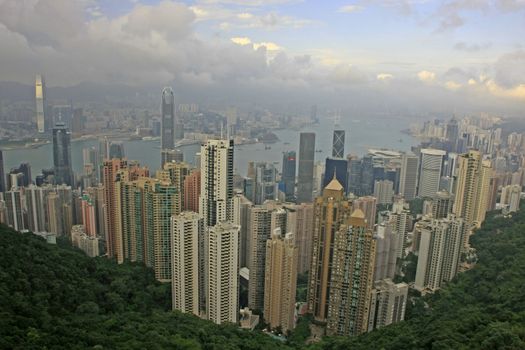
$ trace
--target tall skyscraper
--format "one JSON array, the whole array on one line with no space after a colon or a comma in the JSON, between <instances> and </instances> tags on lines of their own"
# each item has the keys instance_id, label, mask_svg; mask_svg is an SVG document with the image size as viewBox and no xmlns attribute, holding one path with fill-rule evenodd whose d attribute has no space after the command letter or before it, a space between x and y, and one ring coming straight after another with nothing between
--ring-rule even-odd
<instances>
[{"instance_id":1,"label":"tall skyscraper","mask_svg":"<svg viewBox=\"0 0 525 350\"><path fill-rule=\"evenodd\" d=\"M509 185L507 186L503 186L501 190L500 205L508 212L517 212L519 209L521 190L521 185Z\"/></svg>"},{"instance_id":2,"label":"tall skyscraper","mask_svg":"<svg viewBox=\"0 0 525 350\"><path fill-rule=\"evenodd\" d=\"M314 221L313 244L308 290L308 310L313 315L315 320L322 323L326 323L328 315L328 308L330 293L330 278L333 268L333 257L334 245L336 233L342 224L346 223L350 215L351 205L344 195L344 190L341 184L335 178L323 189L323 195L315 199L314 206Z\"/></svg>"},{"instance_id":3,"label":"tall skyscraper","mask_svg":"<svg viewBox=\"0 0 525 350\"><path fill-rule=\"evenodd\" d=\"M434 291L438 289L446 282L450 281L457 274L463 242L463 238L466 233L466 224L464 220L451 214L447 219L434 219L420 222L420 238L418 260L414 287L419 290L427 290Z\"/></svg>"},{"instance_id":4,"label":"tall skyscraper","mask_svg":"<svg viewBox=\"0 0 525 350\"><path fill-rule=\"evenodd\" d=\"M397 257L400 259L405 257L405 248L407 247L409 235L409 223L410 211L404 205L404 201L394 203L392 210L389 214L389 219L392 226L393 233L395 234L399 242L397 246L398 250L397 253Z\"/></svg>"},{"instance_id":5,"label":"tall skyscraper","mask_svg":"<svg viewBox=\"0 0 525 350\"><path fill-rule=\"evenodd\" d=\"M240 227L240 244L239 242L240 250L240 267L247 267L249 263L247 258L249 255L248 251L249 247L248 243L249 239L248 235L249 231L249 228L251 209L253 205L244 195L237 193L233 198L233 223Z\"/></svg>"},{"instance_id":6,"label":"tall skyscraper","mask_svg":"<svg viewBox=\"0 0 525 350\"><path fill-rule=\"evenodd\" d=\"M447 153L445 151L434 149L421 149L421 157L419 174L418 197L427 197L432 198L439 189L439 185L440 181L444 157Z\"/></svg>"},{"instance_id":7,"label":"tall skyscraper","mask_svg":"<svg viewBox=\"0 0 525 350\"><path fill-rule=\"evenodd\" d=\"M267 200L277 200L277 171L275 167L272 163L264 162L259 162L255 164L255 204L263 204Z\"/></svg>"},{"instance_id":8,"label":"tall skyscraper","mask_svg":"<svg viewBox=\"0 0 525 350\"><path fill-rule=\"evenodd\" d=\"M393 187L393 182L389 180L377 180L374 184L374 196L377 200L377 204L392 204L394 192Z\"/></svg>"},{"instance_id":9,"label":"tall skyscraper","mask_svg":"<svg viewBox=\"0 0 525 350\"><path fill-rule=\"evenodd\" d=\"M27 213L28 229L33 232L46 232L46 203L48 188L44 187L38 187L34 185L30 185L29 187L25 188L25 197L26 201Z\"/></svg>"},{"instance_id":10,"label":"tall skyscraper","mask_svg":"<svg viewBox=\"0 0 525 350\"><path fill-rule=\"evenodd\" d=\"M383 327L404 320L406 305L408 297L408 285L405 283L399 283L395 284L391 279L385 279L374 282L374 287L371 293L371 298L369 314L368 331Z\"/></svg>"},{"instance_id":11,"label":"tall skyscraper","mask_svg":"<svg viewBox=\"0 0 525 350\"><path fill-rule=\"evenodd\" d=\"M463 218L468 228L467 232L464 236L464 249L468 248L468 239L474 227L479 228L484 221L487 209L489 205L490 189L490 180L492 176L492 169L489 161L483 161L482 154L478 151L472 150L467 153L463 154L458 157L458 172L454 206L453 211L456 216Z\"/></svg>"},{"instance_id":12,"label":"tall skyscraper","mask_svg":"<svg viewBox=\"0 0 525 350\"><path fill-rule=\"evenodd\" d=\"M162 149L161 152L161 168L163 168L165 163L174 162L183 162L184 160L183 152L179 149Z\"/></svg>"},{"instance_id":13,"label":"tall skyscraper","mask_svg":"<svg viewBox=\"0 0 525 350\"><path fill-rule=\"evenodd\" d=\"M399 238L399 234L393 230L393 224L388 220L377 225L376 244L375 270L374 275L374 281L381 280L387 278L391 279L395 277L396 268L396 264L398 256L399 246L403 244L403 240Z\"/></svg>"},{"instance_id":14,"label":"tall skyscraper","mask_svg":"<svg viewBox=\"0 0 525 350\"><path fill-rule=\"evenodd\" d=\"M442 219L447 217L452 211L453 204L453 200L452 196L449 192L445 191L438 191L432 199L432 217L435 219Z\"/></svg>"},{"instance_id":15,"label":"tall skyscraper","mask_svg":"<svg viewBox=\"0 0 525 350\"><path fill-rule=\"evenodd\" d=\"M175 148L175 116L174 95L173 91L171 87L165 87L162 92L161 111L161 150L169 149L170 150Z\"/></svg>"},{"instance_id":16,"label":"tall skyscraper","mask_svg":"<svg viewBox=\"0 0 525 350\"><path fill-rule=\"evenodd\" d=\"M6 192L5 191L4 198L7 211L7 224L17 231L21 231L26 229L26 223L24 217L23 208L23 197L22 190L14 189Z\"/></svg>"},{"instance_id":17,"label":"tall skyscraper","mask_svg":"<svg viewBox=\"0 0 525 350\"><path fill-rule=\"evenodd\" d=\"M84 229L85 234L90 237L97 237L97 204L94 197L90 196L88 193L84 193L81 198L81 206L82 222Z\"/></svg>"},{"instance_id":18,"label":"tall skyscraper","mask_svg":"<svg viewBox=\"0 0 525 350\"><path fill-rule=\"evenodd\" d=\"M31 167L29 163L22 163L17 167L11 168L8 174L7 179L7 188L10 189L14 187L25 187L29 186L32 182Z\"/></svg>"},{"instance_id":19,"label":"tall skyscraper","mask_svg":"<svg viewBox=\"0 0 525 350\"><path fill-rule=\"evenodd\" d=\"M217 222L226 221L231 221L233 217L233 205L232 201L233 195L233 159L234 149L233 140L208 140L201 148L201 188L199 208L199 213L203 216L206 227L214 226Z\"/></svg>"},{"instance_id":20,"label":"tall skyscraper","mask_svg":"<svg viewBox=\"0 0 525 350\"><path fill-rule=\"evenodd\" d=\"M283 152L282 173L281 177L281 181L284 185L284 189L285 197L286 201L292 202L295 198L295 189L296 167L296 151L289 151L287 152Z\"/></svg>"},{"instance_id":21,"label":"tall skyscraper","mask_svg":"<svg viewBox=\"0 0 525 350\"><path fill-rule=\"evenodd\" d=\"M124 144L121 142L116 141L112 141L109 145L109 159L115 159L113 158L121 159L125 158L125 153Z\"/></svg>"},{"instance_id":22,"label":"tall skyscraper","mask_svg":"<svg viewBox=\"0 0 525 350\"><path fill-rule=\"evenodd\" d=\"M294 220L295 226L292 230L294 234L295 242L298 249L298 273L304 273L310 270L312 252L313 230L314 217L313 214L313 203L303 203L301 204L293 205L293 208L286 207L290 210L293 210L295 214ZM292 223L292 220L288 221ZM291 228L287 229L291 231Z\"/></svg>"},{"instance_id":23,"label":"tall skyscraper","mask_svg":"<svg viewBox=\"0 0 525 350\"><path fill-rule=\"evenodd\" d=\"M315 147L315 133L303 132L300 135L299 162L298 171L297 194L297 203L312 202L314 167Z\"/></svg>"},{"instance_id":24,"label":"tall skyscraper","mask_svg":"<svg viewBox=\"0 0 525 350\"><path fill-rule=\"evenodd\" d=\"M49 118L47 109L46 90L45 81L43 75L37 75L35 82L35 90L36 112L36 119L37 129L38 133L44 133L49 130L51 126L48 120Z\"/></svg>"},{"instance_id":25,"label":"tall skyscraper","mask_svg":"<svg viewBox=\"0 0 525 350\"><path fill-rule=\"evenodd\" d=\"M402 154L402 161L400 177L399 190L399 194L403 196L405 200L409 201L414 199L417 193L418 169L419 160L418 157L412 154Z\"/></svg>"},{"instance_id":26,"label":"tall skyscraper","mask_svg":"<svg viewBox=\"0 0 525 350\"><path fill-rule=\"evenodd\" d=\"M323 181L322 188L326 187L331 180L335 177L343 187L346 194L348 187L347 183L348 175L348 162L346 159L332 158L326 158L325 165L325 169Z\"/></svg>"},{"instance_id":27,"label":"tall skyscraper","mask_svg":"<svg viewBox=\"0 0 525 350\"><path fill-rule=\"evenodd\" d=\"M343 130L334 130L333 134L332 153L332 157L335 158L343 159L344 158L345 138L345 131Z\"/></svg>"},{"instance_id":28,"label":"tall skyscraper","mask_svg":"<svg viewBox=\"0 0 525 350\"><path fill-rule=\"evenodd\" d=\"M70 133L64 124L57 124L53 129L53 154L54 168L55 184L65 184L70 186L74 185L74 179L71 160L71 146Z\"/></svg>"},{"instance_id":29,"label":"tall skyscraper","mask_svg":"<svg viewBox=\"0 0 525 350\"><path fill-rule=\"evenodd\" d=\"M204 276L203 264L204 252L204 234L203 221L197 213L191 212L184 212L171 218L172 242L171 241L172 257L172 306L173 310L179 310L186 313L190 313L199 316L204 308L204 285L202 284Z\"/></svg>"},{"instance_id":30,"label":"tall skyscraper","mask_svg":"<svg viewBox=\"0 0 525 350\"><path fill-rule=\"evenodd\" d=\"M266 242L266 251L264 297L264 316L265 320L273 330L279 326L285 334L290 331L295 327L295 305L298 250L294 242L294 237L292 233L288 233L283 237L279 228L273 232L271 239Z\"/></svg>"},{"instance_id":31,"label":"tall skyscraper","mask_svg":"<svg viewBox=\"0 0 525 350\"><path fill-rule=\"evenodd\" d=\"M365 214L358 208L352 214L347 225L343 224L336 234L333 246L333 255L330 281L327 330L327 335L356 335L367 332L371 292L373 284L376 243L372 230L368 229L365 220Z\"/></svg>"},{"instance_id":32,"label":"tall skyscraper","mask_svg":"<svg viewBox=\"0 0 525 350\"><path fill-rule=\"evenodd\" d=\"M184 200L183 207L185 211L199 212L199 197L201 190L201 174L200 170L193 169L189 175L185 177L184 182Z\"/></svg>"},{"instance_id":33,"label":"tall skyscraper","mask_svg":"<svg viewBox=\"0 0 525 350\"><path fill-rule=\"evenodd\" d=\"M132 170L125 169L119 171L115 185L115 193L121 209L120 214L121 218L117 225L120 224L120 229L116 233L116 240L121 244L123 257L132 261L143 261L154 269L156 279L162 282L171 282L172 274L171 268L172 260L171 237L172 233L170 220L172 216L181 214L177 205L178 191L176 186L169 182L158 179L146 177L136 177Z\"/></svg>"},{"instance_id":34,"label":"tall skyscraper","mask_svg":"<svg viewBox=\"0 0 525 350\"><path fill-rule=\"evenodd\" d=\"M176 190L175 199L174 204L173 202L175 212L178 213L184 211L184 185L186 177L190 174L190 164L183 162L171 162L169 163L165 163L162 170L157 171L156 178L170 183L175 186Z\"/></svg>"},{"instance_id":35,"label":"tall skyscraper","mask_svg":"<svg viewBox=\"0 0 525 350\"><path fill-rule=\"evenodd\" d=\"M271 226L272 210L263 206L255 206L249 209L249 231L250 235L249 240L249 254L248 267L250 271L249 287L248 292L248 307L252 309L262 310L264 305L265 262L266 256L266 243L271 237Z\"/></svg>"},{"instance_id":36,"label":"tall skyscraper","mask_svg":"<svg viewBox=\"0 0 525 350\"><path fill-rule=\"evenodd\" d=\"M372 196L363 196L365 197L360 197L356 199L352 202L352 207L355 211L355 209L360 209L364 213L365 217L365 221L368 228L372 229L376 223L377 209L377 199Z\"/></svg>"},{"instance_id":37,"label":"tall skyscraper","mask_svg":"<svg viewBox=\"0 0 525 350\"><path fill-rule=\"evenodd\" d=\"M117 179L117 173L122 169L127 167L127 160L115 159L106 159L103 164L103 177L105 205L106 213L105 211L106 225L106 235L105 239L106 243L106 253L109 258L114 258L120 256L120 262L123 262L123 253L117 255L118 247L118 242L116 238L117 223L116 221L118 213L120 210L115 194L115 183Z\"/></svg>"},{"instance_id":38,"label":"tall skyscraper","mask_svg":"<svg viewBox=\"0 0 525 350\"><path fill-rule=\"evenodd\" d=\"M455 152L457 147L457 143L459 134L459 128L457 120L454 117L447 123L446 128L446 137L450 144L450 151Z\"/></svg>"},{"instance_id":39,"label":"tall skyscraper","mask_svg":"<svg viewBox=\"0 0 525 350\"><path fill-rule=\"evenodd\" d=\"M219 324L227 322L236 323L238 319L239 309L239 228L240 227L228 222L218 222L215 226L209 227L205 244L206 264L206 309L207 319Z\"/></svg>"},{"instance_id":40,"label":"tall skyscraper","mask_svg":"<svg viewBox=\"0 0 525 350\"><path fill-rule=\"evenodd\" d=\"M4 164L3 156L3 152L4 151L0 150L0 193L3 193L7 191L5 179Z\"/></svg>"}]
</instances>

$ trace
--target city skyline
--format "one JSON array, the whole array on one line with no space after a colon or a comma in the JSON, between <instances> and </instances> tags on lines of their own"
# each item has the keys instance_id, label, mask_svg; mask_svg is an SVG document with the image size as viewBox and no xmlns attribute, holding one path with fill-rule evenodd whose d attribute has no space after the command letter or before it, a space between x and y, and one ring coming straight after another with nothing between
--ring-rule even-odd
<instances>
[{"instance_id":1,"label":"city skyline","mask_svg":"<svg viewBox=\"0 0 525 350\"><path fill-rule=\"evenodd\" d=\"M524 279L518 268L525 262L523 231L525 214L525 118L525 0L329 0L4 0L0 2L0 77L0 138L0 315L0 348L144 348L319 349L525 348L522 322Z\"/></svg>"}]
</instances>

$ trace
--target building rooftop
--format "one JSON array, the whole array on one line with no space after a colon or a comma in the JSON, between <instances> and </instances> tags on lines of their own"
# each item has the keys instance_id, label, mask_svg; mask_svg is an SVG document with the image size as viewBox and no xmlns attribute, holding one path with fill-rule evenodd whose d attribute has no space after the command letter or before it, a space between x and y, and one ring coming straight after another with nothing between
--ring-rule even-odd
<instances>
[{"instance_id":1,"label":"building rooftop","mask_svg":"<svg viewBox=\"0 0 525 350\"><path fill-rule=\"evenodd\" d=\"M338 191L344 191L344 189L342 185L340 183L335 177L335 173L334 175L334 178L328 184L325 188L325 190Z\"/></svg>"}]
</instances>

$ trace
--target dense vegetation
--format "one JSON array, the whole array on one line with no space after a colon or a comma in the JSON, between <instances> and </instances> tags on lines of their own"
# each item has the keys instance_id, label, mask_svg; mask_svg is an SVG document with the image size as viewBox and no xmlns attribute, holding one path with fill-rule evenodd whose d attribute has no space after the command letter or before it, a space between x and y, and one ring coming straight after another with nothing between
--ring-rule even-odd
<instances>
[{"instance_id":1,"label":"dense vegetation","mask_svg":"<svg viewBox=\"0 0 525 350\"><path fill-rule=\"evenodd\" d=\"M219 326L192 316L170 311L170 286L157 283L151 270L137 264L126 264L118 266L104 258L90 259L81 252L65 246L48 245L43 239L28 233L17 233L0 225L0 349L75 349L86 348L109 349L251 349L286 348L283 344L261 333L250 333L232 325Z\"/></svg>"},{"instance_id":2,"label":"dense vegetation","mask_svg":"<svg viewBox=\"0 0 525 350\"><path fill-rule=\"evenodd\" d=\"M118 266L103 258L89 259L80 252L64 246L50 246L34 235L17 233L0 226L0 344L0 348L51 349L95 348L100 349L160 349L165 348L188 349L263 349L304 348L304 340L309 336L308 319L303 319L286 345L259 332L245 332L232 325L218 326L191 316L169 311L169 286L157 283L151 271L139 265L129 264ZM320 344L310 345L312 349L525 349L525 208L511 219L490 215L483 227L472 238L472 244L477 250L479 260L474 269L460 275L440 292L423 298L413 297L416 302L407 311L409 320L355 338L327 337Z\"/></svg>"}]
</instances>

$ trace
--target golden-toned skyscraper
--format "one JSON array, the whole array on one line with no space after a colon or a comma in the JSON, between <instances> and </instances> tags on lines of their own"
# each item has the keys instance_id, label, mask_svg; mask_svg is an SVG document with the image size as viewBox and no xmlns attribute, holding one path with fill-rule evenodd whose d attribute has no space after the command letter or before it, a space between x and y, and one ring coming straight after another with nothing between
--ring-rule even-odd
<instances>
[{"instance_id":1,"label":"golden-toned skyscraper","mask_svg":"<svg viewBox=\"0 0 525 350\"><path fill-rule=\"evenodd\" d=\"M351 212L351 205L344 195L344 187L334 178L325 188L321 197L316 198L314 205L314 222L313 245L308 290L308 310L314 317L317 322L327 322L328 308L330 292L330 281L332 272L333 260L333 253L336 234L342 224L347 223Z\"/></svg>"},{"instance_id":2,"label":"golden-toned skyscraper","mask_svg":"<svg viewBox=\"0 0 525 350\"><path fill-rule=\"evenodd\" d=\"M44 133L49 130L50 126L47 114L46 88L45 81L43 76L39 74L36 76L35 83L36 118L37 129L38 133Z\"/></svg>"},{"instance_id":3,"label":"golden-toned skyscraper","mask_svg":"<svg viewBox=\"0 0 525 350\"><path fill-rule=\"evenodd\" d=\"M279 228L277 228L272 235L272 238L266 242L266 259L265 276L264 299L264 317L266 322L273 328L281 327L282 331L285 333L295 327L295 303L297 272L297 266L298 250L294 242L294 236L290 232L283 237Z\"/></svg>"},{"instance_id":4,"label":"golden-toned skyscraper","mask_svg":"<svg viewBox=\"0 0 525 350\"><path fill-rule=\"evenodd\" d=\"M336 235L334 246L330 287L327 329L327 335L358 335L367 331L371 292L373 284L376 241L371 230L367 226L364 214L359 208L352 213L348 224L343 224Z\"/></svg>"},{"instance_id":5,"label":"golden-toned skyscraper","mask_svg":"<svg viewBox=\"0 0 525 350\"><path fill-rule=\"evenodd\" d=\"M373 229L376 222L377 208L377 199L372 196L364 196L356 199L352 202L352 206L354 210L359 208L363 212L365 216L365 220L368 228Z\"/></svg>"},{"instance_id":6,"label":"golden-toned skyscraper","mask_svg":"<svg viewBox=\"0 0 525 350\"><path fill-rule=\"evenodd\" d=\"M104 193L105 200L106 216L105 214L106 222L106 251L109 258L121 257L121 259L116 258L119 263L123 262L123 254L118 254L118 243L116 237L116 218L120 209L116 200L115 191L115 183L118 171L122 168L127 168L127 161L119 159L112 159L110 160L105 160L103 166L103 179L105 194Z\"/></svg>"},{"instance_id":7,"label":"golden-toned skyscraper","mask_svg":"<svg viewBox=\"0 0 525 350\"><path fill-rule=\"evenodd\" d=\"M459 168L458 169L457 186L455 192L454 214L459 217L464 219L469 231L473 228L479 228L484 221L490 198L490 180L492 176L492 169L489 161L483 161L481 152L472 150L467 153L463 154L458 157ZM464 236L464 248L468 247L468 241L471 231Z\"/></svg>"}]
</instances>

